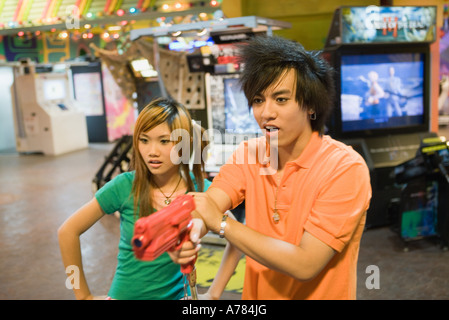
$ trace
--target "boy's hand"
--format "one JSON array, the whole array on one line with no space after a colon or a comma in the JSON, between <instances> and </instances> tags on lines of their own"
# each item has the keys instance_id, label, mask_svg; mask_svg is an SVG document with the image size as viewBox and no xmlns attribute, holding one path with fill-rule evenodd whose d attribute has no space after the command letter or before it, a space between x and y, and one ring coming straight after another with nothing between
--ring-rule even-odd
<instances>
[{"instance_id":1,"label":"boy's hand","mask_svg":"<svg viewBox=\"0 0 449 320\"><path fill-rule=\"evenodd\" d=\"M168 251L168 253L173 262L182 265L187 264L195 259L201 247L200 242L200 237L201 231L204 225L203 220L196 218L192 219L193 224L192 228L190 232L190 240L183 243L180 249L173 251Z\"/></svg>"}]
</instances>

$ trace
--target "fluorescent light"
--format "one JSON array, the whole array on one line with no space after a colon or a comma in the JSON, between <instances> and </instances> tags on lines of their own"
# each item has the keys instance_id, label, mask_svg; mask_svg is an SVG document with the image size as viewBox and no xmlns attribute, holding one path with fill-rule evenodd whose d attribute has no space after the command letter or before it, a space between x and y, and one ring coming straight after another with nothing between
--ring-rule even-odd
<instances>
[{"instance_id":1,"label":"fluorescent light","mask_svg":"<svg viewBox=\"0 0 449 320\"><path fill-rule=\"evenodd\" d=\"M149 63L147 59L141 59L137 60L134 60L131 62L132 66L135 71L141 71L149 69L153 69Z\"/></svg>"}]
</instances>

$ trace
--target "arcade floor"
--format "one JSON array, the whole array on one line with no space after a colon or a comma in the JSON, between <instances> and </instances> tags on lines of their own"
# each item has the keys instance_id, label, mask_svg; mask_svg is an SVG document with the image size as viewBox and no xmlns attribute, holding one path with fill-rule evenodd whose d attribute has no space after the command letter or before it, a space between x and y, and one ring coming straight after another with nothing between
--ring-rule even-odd
<instances>
[{"instance_id":1,"label":"arcade floor","mask_svg":"<svg viewBox=\"0 0 449 320\"><path fill-rule=\"evenodd\" d=\"M14 151L0 153L0 300L49 300L74 299L73 293L65 286L66 277L61 260L57 238L57 229L66 218L93 196L90 182L114 144L90 144L87 149L55 157L39 155L19 155ZM408 252L404 252L402 244L397 235L387 227L365 230L362 241L358 269L358 299L364 300L391 299L449 299L449 252L442 249L430 238L412 243ZM115 269L119 228L119 220L113 215L104 217L81 237L84 267L91 290L96 295L106 295ZM204 244L197 262L199 291L203 292L211 282L218 267L223 249L222 245ZM221 299L240 300L244 273L244 260L242 259ZM372 275L373 265L378 271L377 286L373 287Z\"/></svg>"}]
</instances>

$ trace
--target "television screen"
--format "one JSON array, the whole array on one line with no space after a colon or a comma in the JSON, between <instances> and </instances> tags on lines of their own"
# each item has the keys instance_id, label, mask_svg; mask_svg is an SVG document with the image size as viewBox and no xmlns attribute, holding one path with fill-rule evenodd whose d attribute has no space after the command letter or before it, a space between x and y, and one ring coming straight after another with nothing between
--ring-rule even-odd
<instances>
[{"instance_id":1,"label":"television screen","mask_svg":"<svg viewBox=\"0 0 449 320\"><path fill-rule=\"evenodd\" d=\"M208 107L209 127L215 131L213 139L216 144L231 145L237 146L242 141L255 137L260 136L262 132L257 123L254 117L251 109L249 109L247 100L240 86L238 74L216 74L207 76L207 97L208 101L207 106Z\"/></svg>"},{"instance_id":2,"label":"television screen","mask_svg":"<svg viewBox=\"0 0 449 320\"><path fill-rule=\"evenodd\" d=\"M249 109L247 100L240 86L238 74L210 74L206 76L208 117L209 129L213 129L209 132L209 137L213 143L211 148L208 152L208 159L206 164L207 170L213 171L226 162L226 161L242 141L248 140L262 135L262 132L257 123L253 115L252 110Z\"/></svg>"},{"instance_id":3,"label":"television screen","mask_svg":"<svg viewBox=\"0 0 449 320\"><path fill-rule=\"evenodd\" d=\"M66 84L64 79L46 79L43 83L43 87L44 99L47 101L62 100L66 98Z\"/></svg>"},{"instance_id":4,"label":"television screen","mask_svg":"<svg viewBox=\"0 0 449 320\"><path fill-rule=\"evenodd\" d=\"M225 127L228 133L259 133L260 129L253 115L252 110L248 106L247 100L240 86L238 78L227 78L223 79L224 85L225 111Z\"/></svg>"},{"instance_id":5,"label":"television screen","mask_svg":"<svg viewBox=\"0 0 449 320\"><path fill-rule=\"evenodd\" d=\"M425 120L425 57L423 53L381 53L377 54L357 54L341 55L341 129L343 133L359 131L391 129L423 125Z\"/></svg>"}]
</instances>

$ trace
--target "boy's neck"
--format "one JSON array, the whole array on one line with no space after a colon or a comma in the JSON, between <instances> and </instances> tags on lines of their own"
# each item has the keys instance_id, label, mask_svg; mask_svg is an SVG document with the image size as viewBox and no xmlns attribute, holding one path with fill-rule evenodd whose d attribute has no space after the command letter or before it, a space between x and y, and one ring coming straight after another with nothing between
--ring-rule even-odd
<instances>
[{"instance_id":1,"label":"boy's neck","mask_svg":"<svg viewBox=\"0 0 449 320\"><path fill-rule=\"evenodd\" d=\"M283 170L288 162L298 159L306 147L310 140L312 136L313 132L308 132L308 133L298 138L295 143L285 147L279 147L278 152L278 172Z\"/></svg>"}]
</instances>

